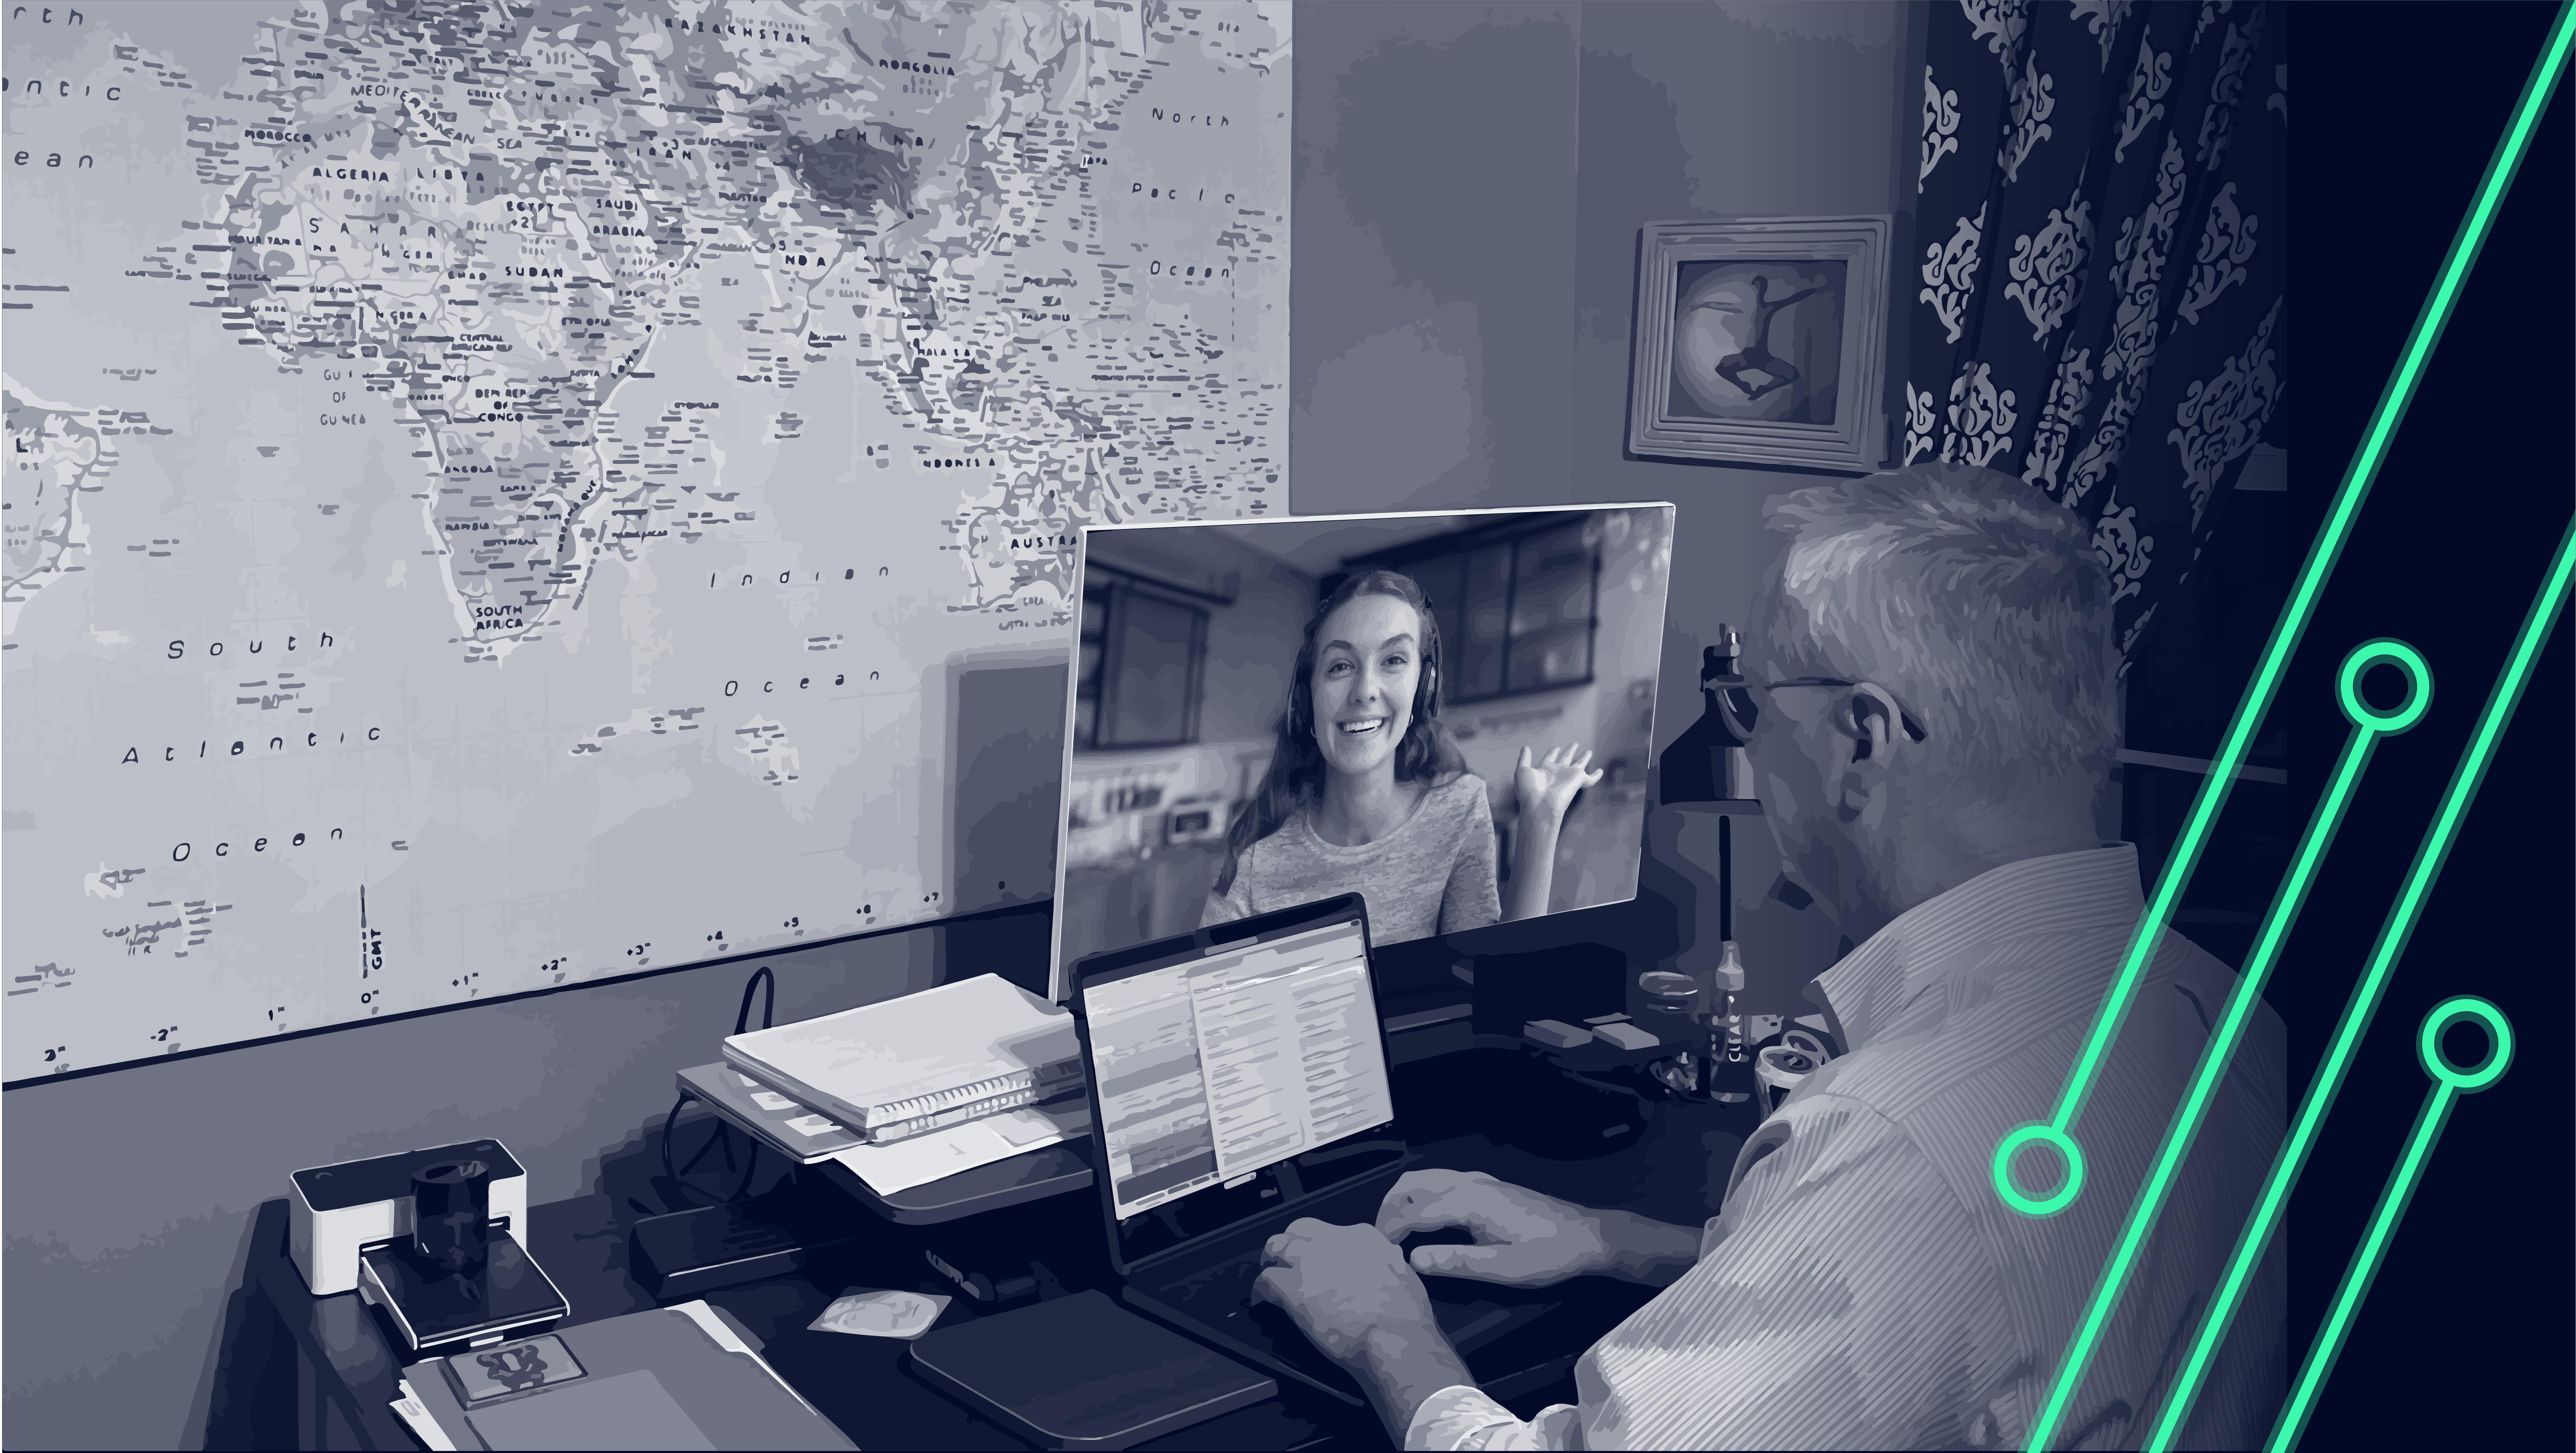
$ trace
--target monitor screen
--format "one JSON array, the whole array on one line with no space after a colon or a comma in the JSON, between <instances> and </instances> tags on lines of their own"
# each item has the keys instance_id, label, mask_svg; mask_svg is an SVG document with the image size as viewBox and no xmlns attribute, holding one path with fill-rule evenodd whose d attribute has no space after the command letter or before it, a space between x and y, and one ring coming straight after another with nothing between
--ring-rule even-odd
<instances>
[{"instance_id":1,"label":"monitor screen","mask_svg":"<svg viewBox=\"0 0 2576 1453\"><path fill-rule=\"evenodd\" d=\"M1672 531L1672 506L1652 504L1136 525L1085 529L1080 540L1080 646L1068 684L1064 806L1058 839L1053 994L1067 998L1067 967L1086 956L1355 891L1365 897L1371 933L1380 948L1625 899L1636 893Z\"/></svg>"},{"instance_id":2,"label":"monitor screen","mask_svg":"<svg viewBox=\"0 0 2576 1453\"><path fill-rule=\"evenodd\" d=\"M1080 990L1088 1067L1097 1094L1098 1132L1114 1217L1123 1221L1213 1185L1239 1185L1280 1162L1393 1120L1391 1086L1369 978L1365 929L1356 915L1328 925L1203 950L1190 943L1170 956L1090 977Z\"/></svg>"}]
</instances>

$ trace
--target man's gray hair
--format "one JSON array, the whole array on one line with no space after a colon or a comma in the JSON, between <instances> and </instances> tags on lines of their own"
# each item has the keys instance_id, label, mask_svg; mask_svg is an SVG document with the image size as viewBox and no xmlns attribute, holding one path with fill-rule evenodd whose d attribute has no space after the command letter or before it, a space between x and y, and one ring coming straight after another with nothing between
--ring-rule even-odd
<instances>
[{"instance_id":1,"label":"man's gray hair","mask_svg":"<svg viewBox=\"0 0 2576 1453\"><path fill-rule=\"evenodd\" d=\"M2118 667L2108 575L2079 516L2017 478L1980 467L1927 463L1800 491L1774 500L1765 514L1768 527L1792 536L1775 606L1764 613L1772 650L1790 661L1821 654L1824 673L1888 687L1931 737L1943 741L1967 775L2004 795L2028 774L2043 778L2106 774L2119 741Z\"/></svg>"}]
</instances>

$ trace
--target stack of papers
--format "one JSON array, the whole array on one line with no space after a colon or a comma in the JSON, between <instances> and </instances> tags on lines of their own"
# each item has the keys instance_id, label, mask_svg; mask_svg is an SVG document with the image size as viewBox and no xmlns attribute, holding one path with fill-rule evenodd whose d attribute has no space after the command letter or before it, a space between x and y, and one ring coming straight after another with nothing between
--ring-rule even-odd
<instances>
[{"instance_id":1,"label":"stack of papers","mask_svg":"<svg viewBox=\"0 0 2576 1453\"><path fill-rule=\"evenodd\" d=\"M881 1146L1049 1100L1081 1086L1082 1074L1077 1036L1070 1013L989 973L833 1015L730 1037L723 1042L726 1060L736 1071L828 1116L831 1122Z\"/></svg>"},{"instance_id":2,"label":"stack of papers","mask_svg":"<svg viewBox=\"0 0 2576 1453\"><path fill-rule=\"evenodd\" d=\"M849 1169L878 1194L884 1197L1090 1132L1088 1100L1056 1105L1015 1109L885 1145L864 1145L828 1156Z\"/></svg>"},{"instance_id":3,"label":"stack of papers","mask_svg":"<svg viewBox=\"0 0 2576 1453\"><path fill-rule=\"evenodd\" d=\"M678 1075L679 1088L721 1114L724 1119L750 1133L759 1143L799 1164L816 1164L845 1149L867 1143L864 1135L724 1063L684 1069Z\"/></svg>"}]
</instances>

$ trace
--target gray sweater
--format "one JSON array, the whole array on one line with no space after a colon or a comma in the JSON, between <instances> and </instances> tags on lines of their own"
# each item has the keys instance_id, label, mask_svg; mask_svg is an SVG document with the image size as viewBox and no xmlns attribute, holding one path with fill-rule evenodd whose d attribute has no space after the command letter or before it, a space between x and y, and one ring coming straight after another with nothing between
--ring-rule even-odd
<instances>
[{"instance_id":1,"label":"gray sweater","mask_svg":"<svg viewBox=\"0 0 2576 1453\"><path fill-rule=\"evenodd\" d=\"M1426 791L1405 823L1387 836L1362 846L1342 847L1327 843L1313 831L1309 807L1300 807L1279 829L1254 843L1242 856L1229 892L1209 895L1201 926L1312 902L1346 892L1360 892L1365 898L1372 943L1389 944L1493 924L1501 917L1496 871L1497 843L1485 783L1464 772Z\"/></svg>"}]
</instances>

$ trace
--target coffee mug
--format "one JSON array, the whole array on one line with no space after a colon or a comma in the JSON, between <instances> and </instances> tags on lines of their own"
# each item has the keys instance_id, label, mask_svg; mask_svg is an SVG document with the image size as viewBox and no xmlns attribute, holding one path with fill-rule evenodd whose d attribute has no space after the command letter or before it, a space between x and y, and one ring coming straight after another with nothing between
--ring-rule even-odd
<instances>
[{"instance_id":1,"label":"coffee mug","mask_svg":"<svg viewBox=\"0 0 2576 1453\"><path fill-rule=\"evenodd\" d=\"M1762 1088L1762 1111L1767 1116L1818 1067L1818 1061L1808 1053L1785 1044L1774 1044L1761 1049L1756 1062L1756 1077Z\"/></svg>"}]
</instances>

